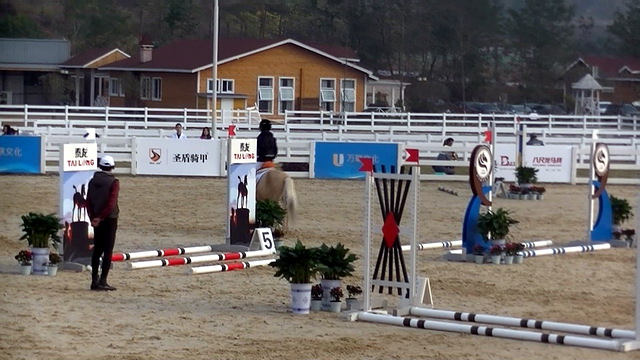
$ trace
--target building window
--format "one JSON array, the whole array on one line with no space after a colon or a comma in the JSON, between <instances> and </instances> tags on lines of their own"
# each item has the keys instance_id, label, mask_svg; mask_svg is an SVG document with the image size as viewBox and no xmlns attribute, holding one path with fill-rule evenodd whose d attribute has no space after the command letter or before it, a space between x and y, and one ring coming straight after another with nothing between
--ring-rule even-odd
<instances>
[{"instance_id":1,"label":"building window","mask_svg":"<svg viewBox=\"0 0 640 360\"><path fill-rule=\"evenodd\" d=\"M124 90L123 88L121 79L117 78L111 78L109 82L109 95L112 96L124 96Z\"/></svg>"},{"instance_id":2,"label":"building window","mask_svg":"<svg viewBox=\"0 0 640 360\"><path fill-rule=\"evenodd\" d=\"M151 94L151 79L147 77L142 77L140 80L140 99L145 100L149 99Z\"/></svg>"},{"instance_id":3,"label":"building window","mask_svg":"<svg viewBox=\"0 0 640 360\"><path fill-rule=\"evenodd\" d=\"M279 78L279 114L284 114L286 110L293 110L294 108L295 93L294 86L294 78Z\"/></svg>"},{"instance_id":4,"label":"building window","mask_svg":"<svg viewBox=\"0 0 640 360\"><path fill-rule=\"evenodd\" d=\"M152 100L159 101L163 100L162 99L162 78L159 78L155 77L157 78L152 78L152 87L151 91L152 96Z\"/></svg>"},{"instance_id":5,"label":"building window","mask_svg":"<svg viewBox=\"0 0 640 360\"><path fill-rule=\"evenodd\" d=\"M328 111L335 111L335 103L336 99L335 90L335 79L320 79L320 106L321 110Z\"/></svg>"},{"instance_id":6,"label":"building window","mask_svg":"<svg viewBox=\"0 0 640 360\"><path fill-rule=\"evenodd\" d=\"M271 114L273 111L273 102L274 96L273 81L273 77L258 77L258 108L260 113L264 113Z\"/></svg>"},{"instance_id":7,"label":"building window","mask_svg":"<svg viewBox=\"0 0 640 360\"><path fill-rule=\"evenodd\" d=\"M234 93L234 80L228 79L217 79L216 81L216 85L217 93L223 93L230 94ZM207 82L207 93L212 93L212 89L213 79L208 77Z\"/></svg>"},{"instance_id":8,"label":"building window","mask_svg":"<svg viewBox=\"0 0 640 360\"><path fill-rule=\"evenodd\" d=\"M356 98L355 87L356 83L354 79L342 79L341 84L341 94L342 112L355 112L355 104Z\"/></svg>"}]
</instances>

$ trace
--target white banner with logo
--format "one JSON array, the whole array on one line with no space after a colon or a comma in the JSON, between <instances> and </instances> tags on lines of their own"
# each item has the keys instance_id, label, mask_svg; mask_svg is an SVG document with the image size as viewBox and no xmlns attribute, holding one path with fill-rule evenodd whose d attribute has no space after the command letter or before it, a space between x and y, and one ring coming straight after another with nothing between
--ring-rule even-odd
<instances>
[{"instance_id":1,"label":"white banner with logo","mask_svg":"<svg viewBox=\"0 0 640 360\"><path fill-rule=\"evenodd\" d=\"M572 150L570 146L552 145L544 146L526 146L524 153L523 166L533 167L538 169L537 178L539 182L571 183L571 179L572 165L574 161L571 156ZM517 155L515 144L497 144L495 148L495 152L494 156L496 169L495 177L502 177L507 181L515 182L515 167Z\"/></svg>"},{"instance_id":2,"label":"white banner with logo","mask_svg":"<svg viewBox=\"0 0 640 360\"><path fill-rule=\"evenodd\" d=\"M62 168L62 172L93 170L97 169L97 146L95 142L89 143L63 144L63 152L61 158Z\"/></svg>"},{"instance_id":3,"label":"white banner with logo","mask_svg":"<svg viewBox=\"0 0 640 360\"><path fill-rule=\"evenodd\" d=\"M148 175L204 176L220 176L220 141L211 139L207 140L199 139L160 139L136 138L135 147L136 174Z\"/></svg>"}]
</instances>

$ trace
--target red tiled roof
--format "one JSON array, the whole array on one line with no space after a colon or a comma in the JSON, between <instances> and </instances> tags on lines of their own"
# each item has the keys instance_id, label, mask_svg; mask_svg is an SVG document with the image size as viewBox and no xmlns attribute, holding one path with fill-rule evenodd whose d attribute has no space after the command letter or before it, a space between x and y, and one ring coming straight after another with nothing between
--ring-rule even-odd
<instances>
[{"instance_id":1,"label":"red tiled roof","mask_svg":"<svg viewBox=\"0 0 640 360\"><path fill-rule=\"evenodd\" d=\"M140 62L139 55L106 65L105 68L152 69L192 71L212 63L212 40L180 40L155 49L153 49L152 60L145 63ZM218 50L218 60L222 61L284 41L284 39L219 39ZM346 54L349 59L357 58L353 50L347 51L343 48L332 46L314 46L304 43L309 46L335 57L344 58Z\"/></svg>"},{"instance_id":2,"label":"red tiled roof","mask_svg":"<svg viewBox=\"0 0 640 360\"><path fill-rule=\"evenodd\" d=\"M586 56L582 58L589 67L597 66L599 70L599 77L619 77L619 71L626 66L632 71L640 71L640 59L626 58L619 58L600 56Z\"/></svg>"},{"instance_id":3,"label":"red tiled roof","mask_svg":"<svg viewBox=\"0 0 640 360\"><path fill-rule=\"evenodd\" d=\"M62 67L81 67L117 49L118 48L99 48L95 49L91 49L76 55L61 64Z\"/></svg>"}]
</instances>

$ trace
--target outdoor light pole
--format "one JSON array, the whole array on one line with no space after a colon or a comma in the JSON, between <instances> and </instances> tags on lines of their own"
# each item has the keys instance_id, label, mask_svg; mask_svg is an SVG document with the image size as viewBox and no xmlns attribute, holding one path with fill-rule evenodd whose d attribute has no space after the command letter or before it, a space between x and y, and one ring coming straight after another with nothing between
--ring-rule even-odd
<instances>
[{"instance_id":1,"label":"outdoor light pole","mask_svg":"<svg viewBox=\"0 0 640 360\"><path fill-rule=\"evenodd\" d=\"M219 9L218 4L218 0L214 0L213 19L213 41L212 64L212 76L213 80L212 89L212 103L211 108L212 120L212 135L213 139L217 139L218 137L217 123L216 119L217 103L217 71L218 49Z\"/></svg>"}]
</instances>

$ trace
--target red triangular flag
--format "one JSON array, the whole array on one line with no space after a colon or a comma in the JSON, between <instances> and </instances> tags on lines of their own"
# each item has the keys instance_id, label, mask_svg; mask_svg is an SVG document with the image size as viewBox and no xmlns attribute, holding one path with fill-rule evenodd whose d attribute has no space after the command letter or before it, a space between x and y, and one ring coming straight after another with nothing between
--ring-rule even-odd
<instances>
[{"instance_id":1,"label":"red triangular flag","mask_svg":"<svg viewBox=\"0 0 640 360\"><path fill-rule=\"evenodd\" d=\"M406 155L406 157L404 161L407 163L413 163L418 164L419 162L419 149L405 149Z\"/></svg>"},{"instance_id":2,"label":"red triangular flag","mask_svg":"<svg viewBox=\"0 0 640 360\"><path fill-rule=\"evenodd\" d=\"M235 130L236 126L234 125L229 125L228 132L228 136L236 136L236 134Z\"/></svg>"},{"instance_id":3,"label":"red triangular flag","mask_svg":"<svg viewBox=\"0 0 640 360\"><path fill-rule=\"evenodd\" d=\"M368 172L372 172L373 170L373 158L361 157L359 159L362 164L362 165L359 170L359 171Z\"/></svg>"},{"instance_id":4,"label":"red triangular flag","mask_svg":"<svg viewBox=\"0 0 640 360\"><path fill-rule=\"evenodd\" d=\"M484 142L491 143L492 143L492 132L491 130L487 130L483 132L485 137Z\"/></svg>"}]
</instances>

